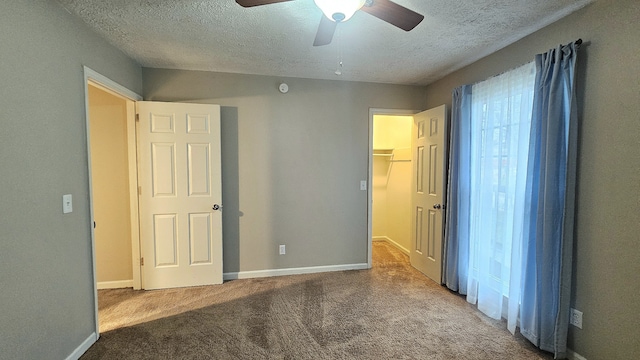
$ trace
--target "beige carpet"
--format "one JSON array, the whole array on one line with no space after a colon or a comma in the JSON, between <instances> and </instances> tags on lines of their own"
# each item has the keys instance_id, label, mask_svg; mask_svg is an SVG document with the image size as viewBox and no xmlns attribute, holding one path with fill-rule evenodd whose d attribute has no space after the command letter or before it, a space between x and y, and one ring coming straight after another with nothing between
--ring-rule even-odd
<instances>
[{"instance_id":1,"label":"beige carpet","mask_svg":"<svg viewBox=\"0 0 640 360\"><path fill-rule=\"evenodd\" d=\"M461 297L432 282L410 266L406 256L385 242L374 242L373 269L367 270L230 281L218 286L152 291L134 291L127 289L99 291L100 340L89 349L82 359L553 359L550 354L538 351L520 336L512 336L501 322L488 319Z\"/></svg>"}]
</instances>

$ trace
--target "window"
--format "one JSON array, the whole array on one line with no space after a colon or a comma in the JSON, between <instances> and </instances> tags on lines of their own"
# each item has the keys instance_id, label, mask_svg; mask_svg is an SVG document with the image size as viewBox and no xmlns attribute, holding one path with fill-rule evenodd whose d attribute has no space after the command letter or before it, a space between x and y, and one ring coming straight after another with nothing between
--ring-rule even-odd
<instances>
[{"instance_id":1,"label":"window","mask_svg":"<svg viewBox=\"0 0 640 360\"><path fill-rule=\"evenodd\" d=\"M509 296L509 285L512 274L512 262L521 260L518 254L512 256L514 240L519 241L524 208L524 195L529 145L529 136L535 78L535 67L533 62L472 86L471 111L471 173L470 266L468 289L469 301L478 303L479 310L496 319L504 315L503 301ZM513 266L517 271L516 277L520 274L520 266Z\"/></svg>"}]
</instances>

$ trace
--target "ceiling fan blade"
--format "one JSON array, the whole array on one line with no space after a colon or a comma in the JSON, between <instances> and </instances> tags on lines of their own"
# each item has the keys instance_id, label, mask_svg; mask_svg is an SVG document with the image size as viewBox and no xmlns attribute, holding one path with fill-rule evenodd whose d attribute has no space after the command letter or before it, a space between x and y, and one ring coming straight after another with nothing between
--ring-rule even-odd
<instances>
[{"instance_id":1,"label":"ceiling fan blade","mask_svg":"<svg viewBox=\"0 0 640 360\"><path fill-rule=\"evenodd\" d=\"M380 19L404 30L409 31L416 27L424 18L424 16L391 1L387 0L370 0L359 10L361 10L374 16Z\"/></svg>"},{"instance_id":2,"label":"ceiling fan blade","mask_svg":"<svg viewBox=\"0 0 640 360\"><path fill-rule=\"evenodd\" d=\"M290 1L292 0L236 0L236 4L237 3L243 7L250 7L264 5L283 2Z\"/></svg>"},{"instance_id":3,"label":"ceiling fan blade","mask_svg":"<svg viewBox=\"0 0 640 360\"><path fill-rule=\"evenodd\" d=\"M321 19L313 46L321 46L326 45L331 43L337 24L338 23L329 19L323 15Z\"/></svg>"}]
</instances>

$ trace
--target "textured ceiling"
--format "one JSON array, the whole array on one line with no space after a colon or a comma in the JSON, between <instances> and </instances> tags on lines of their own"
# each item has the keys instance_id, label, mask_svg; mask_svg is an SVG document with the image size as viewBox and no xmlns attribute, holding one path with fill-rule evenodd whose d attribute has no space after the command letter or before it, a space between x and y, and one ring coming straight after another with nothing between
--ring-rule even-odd
<instances>
[{"instance_id":1,"label":"textured ceiling","mask_svg":"<svg viewBox=\"0 0 640 360\"><path fill-rule=\"evenodd\" d=\"M474 0L462 1L440 0L398 0L394 2L423 14L426 18L412 32L406 32L361 11L348 21L339 25L333 41L330 45L318 47L311 46L322 14L312 0L299 0L250 8L244 8L229 0L58 0L69 12L78 16L106 39L145 67L196 70L306 78L426 85L551 23L588 4L592 0ZM342 76L335 75L339 57L343 62Z\"/></svg>"}]
</instances>

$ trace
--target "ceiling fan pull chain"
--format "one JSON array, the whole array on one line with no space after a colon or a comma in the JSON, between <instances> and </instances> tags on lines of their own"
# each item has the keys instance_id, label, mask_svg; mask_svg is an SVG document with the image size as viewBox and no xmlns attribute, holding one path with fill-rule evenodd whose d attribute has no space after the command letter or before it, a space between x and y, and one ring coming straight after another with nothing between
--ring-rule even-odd
<instances>
[{"instance_id":1,"label":"ceiling fan pull chain","mask_svg":"<svg viewBox=\"0 0 640 360\"><path fill-rule=\"evenodd\" d=\"M337 61L337 68L335 72L336 75L338 76L342 75L342 70L343 66L342 55L341 36L341 32L340 28L337 28L336 34L337 52L338 56Z\"/></svg>"}]
</instances>

